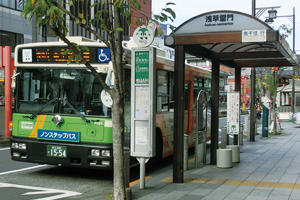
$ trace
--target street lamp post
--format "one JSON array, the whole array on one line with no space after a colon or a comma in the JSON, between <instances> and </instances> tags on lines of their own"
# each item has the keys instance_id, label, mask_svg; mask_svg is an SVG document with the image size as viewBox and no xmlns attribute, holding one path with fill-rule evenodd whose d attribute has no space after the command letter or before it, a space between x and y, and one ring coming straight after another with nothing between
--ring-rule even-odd
<instances>
[{"instance_id":1,"label":"street lamp post","mask_svg":"<svg viewBox=\"0 0 300 200\"><path fill-rule=\"evenodd\" d=\"M256 131L255 129L256 117L255 100L255 88L256 74L255 69L253 66L251 69L251 94L250 111L251 109L250 116L250 141L253 142L255 141L255 135ZM252 16L256 17L256 0L252 0Z\"/></svg>"},{"instance_id":2,"label":"street lamp post","mask_svg":"<svg viewBox=\"0 0 300 200\"><path fill-rule=\"evenodd\" d=\"M293 67L293 71L292 84L292 112L294 115L295 111L295 67ZM293 53L295 53L295 6L293 9Z\"/></svg>"},{"instance_id":3,"label":"street lamp post","mask_svg":"<svg viewBox=\"0 0 300 200\"><path fill-rule=\"evenodd\" d=\"M256 82L255 84L256 78L256 72L254 67L252 68L251 69L251 94L250 111L251 109L250 118L250 141L253 142L255 141L256 128L255 123L256 125L256 117L255 98L255 88ZM276 18L277 13L276 8L280 8L280 6L270 7L266 7L256 8L256 0L252 0L252 16L259 18L266 10L271 9L273 10L269 11L268 12L271 17L273 17L272 19ZM257 9L257 13L256 11Z\"/></svg>"},{"instance_id":4,"label":"street lamp post","mask_svg":"<svg viewBox=\"0 0 300 200\"><path fill-rule=\"evenodd\" d=\"M271 24L274 20L273 19L280 17L291 17L293 21L293 53L295 53L295 6L293 9L293 15L290 15L276 16L277 11L272 9L268 11L269 15L269 17L264 21L267 22L271 22ZM291 106L291 110L294 115L295 111L295 67L293 67L292 84L292 93ZM276 11L275 16L273 13Z\"/></svg>"}]
</instances>

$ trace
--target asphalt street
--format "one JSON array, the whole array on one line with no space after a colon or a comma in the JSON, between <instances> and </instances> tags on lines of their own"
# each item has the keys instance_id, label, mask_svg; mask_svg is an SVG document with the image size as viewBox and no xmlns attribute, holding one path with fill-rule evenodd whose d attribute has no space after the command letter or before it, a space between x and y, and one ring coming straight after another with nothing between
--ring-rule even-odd
<instances>
[{"instance_id":1,"label":"asphalt street","mask_svg":"<svg viewBox=\"0 0 300 200\"><path fill-rule=\"evenodd\" d=\"M0 198L2 200L25 200L38 199L42 200L59 199L88 199L111 199L113 191L113 185L112 172L104 171L73 168L65 168L53 166L12 161L10 157L10 151L9 147L0 147ZM168 172L172 166L172 161L168 159L162 162L159 168L153 169L147 172L147 178L163 171ZM131 186L138 185L139 171L139 167L131 168ZM226 125L226 118L220 118L219 124L220 128ZM4 117L2 114L0 122L4 124ZM4 113L4 107L0 107L3 111L0 114ZM241 120L243 122L243 116Z\"/></svg>"},{"instance_id":2,"label":"asphalt street","mask_svg":"<svg viewBox=\"0 0 300 200\"><path fill-rule=\"evenodd\" d=\"M5 121L4 122L5 118L5 110L4 112L5 108L4 106L0 106L0 136L3 136L4 134L4 123Z\"/></svg>"},{"instance_id":3,"label":"asphalt street","mask_svg":"<svg viewBox=\"0 0 300 200\"><path fill-rule=\"evenodd\" d=\"M25 200L38 199L42 200L71 199L110 199L112 192L112 172L72 168L65 168L53 166L32 164L13 161L10 158L10 152L8 148L2 148L0 151L1 160L0 167L0 186L1 200Z\"/></svg>"}]
</instances>

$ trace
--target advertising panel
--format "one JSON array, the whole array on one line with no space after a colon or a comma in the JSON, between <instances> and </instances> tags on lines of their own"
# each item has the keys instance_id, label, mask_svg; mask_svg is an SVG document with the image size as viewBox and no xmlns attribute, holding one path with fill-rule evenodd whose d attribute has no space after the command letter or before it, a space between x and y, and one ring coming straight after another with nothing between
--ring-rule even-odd
<instances>
[{"instance_id":1,"label":"advertising panel","mask_svg":"<svg viewBox=\"0 0 300 200\"><path fill-rule=\"evenodd\" d=\"M228 93L227 94L227 133L230 134L239 134L239 127L240 109L240 96L239 92L230 92Z\"/></svg>"}]
</instances>

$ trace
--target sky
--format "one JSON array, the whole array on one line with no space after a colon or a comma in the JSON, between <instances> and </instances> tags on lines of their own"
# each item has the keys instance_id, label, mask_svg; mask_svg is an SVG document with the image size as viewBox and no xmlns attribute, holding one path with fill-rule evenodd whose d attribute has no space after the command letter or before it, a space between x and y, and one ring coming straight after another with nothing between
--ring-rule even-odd
<instances>
[{"instance_id":1,"label":"sky","mask_svg":"<svg viewBox=\"0 0 300 200\"><path fill-rule=\"evenodd\" d=\"M193 17L206 12L217 10L233 10L243 12L252 15L252 0L152 0L152 9L153 13L159 13L164 6L165 8L166 2L172 2L177 5L171 7L176 12L176 18L173 25L177 27L184 22ZM277 16L293 15L293 7L295 7L295 17L296 23L295 45L296 53L300 55L300 0L256 0L256 8L267 7L275 7L280 6L280 8L277 8ZM292 17L278 17L270 26L277 30L281 24L286 24L289 28L293 27L292 21ZM287 40L292 50L292 40L293 36L291 32L287 39ZM268 15L267 10L260 18L263 22ZM171 32L169 30L168 34Z\"/></svg>"}]
</instances>

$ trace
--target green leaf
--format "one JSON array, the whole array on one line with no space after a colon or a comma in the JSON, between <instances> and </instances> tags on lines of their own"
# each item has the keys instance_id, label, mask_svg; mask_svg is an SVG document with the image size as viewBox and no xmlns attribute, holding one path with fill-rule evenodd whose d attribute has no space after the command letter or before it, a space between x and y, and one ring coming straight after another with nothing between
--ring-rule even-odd
<instances>
[{"instance_id":1,"label":"green leaf","mask_svg":"<svg viewBox=\"0 0 300 200\"><path fill-rule=\"evenodd\" d=\"M84 19L82 19L81 22L82 24L86 24L86 20Z\"/></svg>"},{"instance_id":2,"label":"green leaf","mask_svg":"<svg viewBox=\"0 0 300 200\"><path fill-rule=\"evenodd\" d=\"M68 3L70 7L74 5L73 1L71 0L69 0Z\"/></svg>"},{"instance_id":3,"label":"green leaf","mask_svg":"<svg viewBox=\"0 0 300 200\"><path fill-rule=\"evenodd\" d=\"M88 47L84 46L83 47L82 45L81 50L85 52L89 52L90 51Z\"/></svg>"},{"instance_id":4,"label":"green leaf","mask_svg":"<svg viewBox=\"0 0 300 200\"><path fill-rule=\"evenodd\" d=\"M121 3L122 3L121 0L115 0L113 3L114 6L116 7L120 7Z\"/></svg>"},{"instance_id":5,"label":"green leaf","mask_svg":"<svg viewBox=\"0 0 300 200\"><path fill-rule=\"evenodd\" d=\"M141 5L140 4L137 0L134 0L131 2L135 10L140 10L141 9Z\"/></svg>"},{"instance_id":6,"label":"green leaf","mask_svg":"<svg viewBox=\"0 0 300 200\"><path fill-rule=\"evenodd\" d=\"M168 8L164 9L164 10L171 15L174 20L176 18L176 14L171 8Z\"/></svg>"},{"instance_id":7,"label":"green leaf","mask_svg":"<svg viewBox=\"0 0 300 200\"><path fill-rule=\"evenodd\" d=\"M117 26L116 31L121 32L125 31L124 30L122 27L118 27Z\"/></svg>"},{"instance_id":8,"label":"green leaf","mask_svg":"<svg viewBox=\"0 0 300 200\"><path fill-rule=\"evenodd\" d=\"M176 28L176 27L172 25L169 25L170 28L173 32Z\"/></svg>"},{"instance_id":9,"label":"green leaf","mask_svg":"<svg viewBox=\"0 0 300 200\"><path fill-rule=\"evenodd\" d=\"M174 22L174 19L172 17L168 17L168 19L172 22Z\"/></svg>"},{"instance_id":10,"label":"green leaf","mask_svg":"<svg viewBox=\"0 0 300 200\"><path fill-rule=\"evenodd\" d=\"M81 23L80 22L80 21L77 17L75 20L76 25L77 24Z\"/></svg>"},{"instance_id":11,"label":"green leaf","mask_svg":"<svg viewBox=\"0 0 300 200\"><path fill-rule=\"evenodd\" d=\"M167 4L166 2L166 6L171 5L176 5L176 4L172 2L168 2Z\"/></svg>"},{"instance_id":12,"label":"green leaf","mask_svg":"<svg viewBox=\"0 0 300 200\"><path fill-rule=\"evenodd\" d=\"M139 26L141 25L141 21L140 18L136 20L136 25Z\"/></svg>"},{"instance_id":13,"label":"green leaf","mask_svg":"<svg viewBox=\"0 0 300 200\"><path fill-rule=\"evenodd\" d=\"M83 13L79 13L79 18L83 19L84 18L84 14Z\"/></svg>"},{"instance_id":14,"label":"green leaf","mask_svg":"<svg viewBox=\"0 0 300 200\"><path fill-rule=\"evenodd\" d=\"M37 17L36 22L37 27L40 27L42 24L43 18L41 17Z\"/></svg>"},{"instance_id":15,"label":"green leaf","mask_svg":"<svg viewBox=\"0 0 300 200\"><path fill-rule=\"evenodd\" d=\"M161 18L163 22L166 21L167 21L168 17L166 14L162 13L161 16L163 18Z\"/></svg>"}]
</instances>

